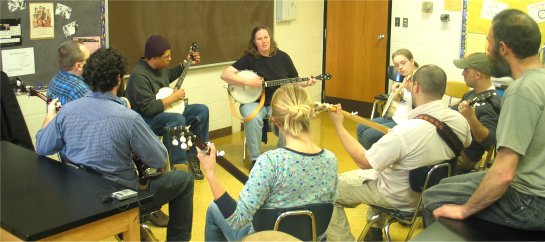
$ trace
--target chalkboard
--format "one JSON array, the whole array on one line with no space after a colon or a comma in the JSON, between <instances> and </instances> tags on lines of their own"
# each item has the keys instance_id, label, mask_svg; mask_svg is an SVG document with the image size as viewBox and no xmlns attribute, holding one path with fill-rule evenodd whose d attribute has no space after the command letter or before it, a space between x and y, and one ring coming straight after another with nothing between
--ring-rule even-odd
<instances>
[{"instance_id":1,"label":"chalkboard","mask_svg":"<svg viewBox=\"0 0 545 242\"><path fill-rule=\"evenodd\" d=\"M120 50L128 59L130 69L144 54L145 39L154 34L160 34L170 41L172 48L172 63L177 63L186 58L190 45L194 42L200 46L201 60L201 65L220 63L236 60L241 56L250 38L252 28L258 25L265 25L272 28L274 19L274 0L239 1L197 0L143 1L128 1L117 0L108 2L109 28L109 46Z\"/></svg>"},{"instance_id":2,"label":"chalkboard","mask_svg":"<svg viewBox=\"0 0 545 242\"><path fill-rule=\"evenodd\" d=\"M0 0L1 19L12 19L19 18L21 23L22 41L22 46L16 46L2 47L2 50L9 49L32 47L34 48L35 74L20 76L21 80L28 85L47 84L59 69L57 63L57 47L64 41L76 37L99 36L103 36L104 26L102 19L104 10L103 5L105 3L100 0L94 0L76 1L72 0L42 1L24 1L24 9L19 8L15 10L7 3L20 1ZM30 40L30 12L28 3L52 3L56 10L58 3L71 8L68 20L66 15L58 15L54 14L54 38L48 39ZM74 35L66 37L63 30L63 26L75 21L78 25ZM4 68L0 57L0 68Z\"/></svg>"}]
</instances>

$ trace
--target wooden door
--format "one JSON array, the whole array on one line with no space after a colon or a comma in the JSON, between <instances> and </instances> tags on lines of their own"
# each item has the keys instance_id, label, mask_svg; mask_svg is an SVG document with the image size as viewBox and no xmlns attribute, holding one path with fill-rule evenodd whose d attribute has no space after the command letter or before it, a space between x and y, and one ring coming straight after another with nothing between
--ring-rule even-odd
<instances>
[{"instance_id":1,"label":"wooden door","mask_svg":"<svg viewBox=\"0 0 545 242\"><path fill-rule=\"evenodd\" d=\"M388 41L389 7L390 1L382 0L340 0L327 1L326 46L326 56L325 71L331 73L333 78L325 84L325 96L342 99L346 99L363 102L373 102L375 96L386 91L386 70L388 63Z\"/></svg>"}]
</instances>

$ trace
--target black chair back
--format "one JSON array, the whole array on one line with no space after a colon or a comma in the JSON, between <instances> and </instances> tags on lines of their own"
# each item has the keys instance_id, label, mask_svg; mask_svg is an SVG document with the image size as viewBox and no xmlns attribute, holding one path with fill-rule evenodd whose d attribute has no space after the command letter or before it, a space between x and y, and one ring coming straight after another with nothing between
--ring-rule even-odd
<instances>
[{"instance_id":1,"label":"black chair back","mask_svg":"<svg viewBox=\"0 0 545 242\"><path fill-rule=\"evenodd\" d=\"M452 159L435 165L424 166L410 170L409 173L409 180L410 186L413 191L421 193L426 189L430 187L439 183L442 179L450 176L453 165L456 161L456 157Z\"/></svg>"},{"instance_id":2,"label":"black chair back","mask_svg":"<svg viewBox=\"0 0 545 242\"><path fill-rule=\"evenodd\" d=\"M388 66L387 71L387 75L388 79L389 79L396 82L402 82L404 78L396 69L394 66Z\"/></svg>"},{"instance_id":3,"label":"black chair back","mask_svg":"<svg viewBox=\"0 0 545 242\"><path fill-rule=\"evenodd\" d=\"M278 230L289 234L303 241L313 241L313 222L311 217L305 213L297 215L291 215L286 216L286 212L308 211L311 212L315 220L316 236L318 236L325 233L330 221L333 209L333 204L329 203L318 203L295 207L287 208L262 208L258 210L254 216L252 223L253 227L256 232L267 230L273 230L276 222L282 214L287 217L282 219L278 226Z\"/></svg>"}]
</instances>

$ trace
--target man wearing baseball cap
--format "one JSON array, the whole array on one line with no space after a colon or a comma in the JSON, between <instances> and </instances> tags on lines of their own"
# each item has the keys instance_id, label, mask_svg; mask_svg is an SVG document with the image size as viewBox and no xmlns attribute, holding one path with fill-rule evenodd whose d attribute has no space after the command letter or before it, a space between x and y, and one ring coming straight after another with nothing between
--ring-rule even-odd
<instances>
[{"instance_id":1,"label":"man wearing baseball cap","mask_svg":"<svg viewBox=\"0 0 545 242\"><path fill-rule=\"evenodd\" d=\"M463 59L457 59L453 61L455 66L463 70L462 75L467 86L474 89L463 95L461 102L452 107L455 110L459 111L466 119L470 125L473 140L469 147L466 148L458 158L455 173L458 174L466 173L472 170L477 162L481 159L485 151L496 144L496 128L498 121L501 104L501 99L492 84L490 72L490 64L486 53L474 53L467 56ZM468 103L474 100L479 101L472 105Z\"/></svg>"}]
</instances>

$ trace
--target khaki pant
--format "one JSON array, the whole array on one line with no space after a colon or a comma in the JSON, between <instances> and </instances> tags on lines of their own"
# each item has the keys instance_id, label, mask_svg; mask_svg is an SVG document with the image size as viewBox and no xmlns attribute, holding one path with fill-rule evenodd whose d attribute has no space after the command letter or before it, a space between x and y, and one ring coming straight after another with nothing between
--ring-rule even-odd
<instances>
[{"instance_id":1,"label":"khaki pant","mask_svg":"<svg viewBox=\"0 0 545 242\"><path fill-rule=\"evenodd\" d=\"M353 208L361 204L368 204L391 208L391 206L377 189L377 184L375 180L367 180L359 175L358 175L356 170L340 174L338 184L338 194L329 226L327 230L327 241L355 241L354 237L351 233L350 227L344 210L344 207ZM367 214L367 222L374 215L379 213L370 207Z\"/></svg>"}]
</instances>

